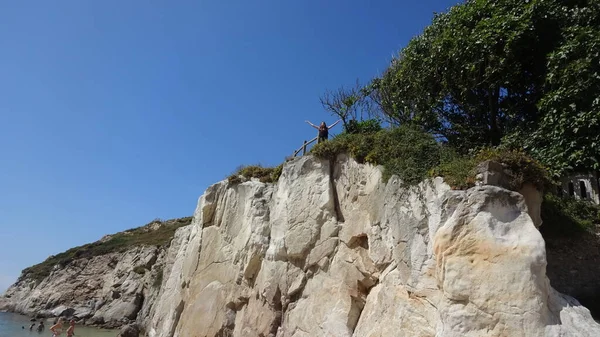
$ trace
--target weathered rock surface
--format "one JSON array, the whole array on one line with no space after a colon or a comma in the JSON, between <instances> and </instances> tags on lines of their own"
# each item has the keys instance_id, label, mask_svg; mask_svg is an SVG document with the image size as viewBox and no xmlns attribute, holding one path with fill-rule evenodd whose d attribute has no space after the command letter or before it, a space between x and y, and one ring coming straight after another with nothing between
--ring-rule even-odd
<instances>
[{"instance_id":1,"label":"weathered rock surface","mask_svg":"<svg viewBox=\"0 0 600 337\"><path fill-rule=\"evenodd\" d=\"M140 330L137 324L133 323L135 324L129 324L121 328L117 337L138 337L140 333Z\"/></svg>"},{"instance_id":2,"label":"weathered rock surface","mask_svg":"<svg viewBox=\"0 0 600 337\"><path fill-rule=\"evenodd\" d=\"M199 200L191 225L178 229L168 249L140 247L118 255L107 255L74 263L63 270L57 269L38 287L24 281L12 287L1 305L22 312L44 309L48 315L66 312L96 322L136 321L148 337L248 336L279 337L348 336L433 336L437 337L480 336L600 336L600 327L577 301L554 290L546 277L546 246L539 231L539 194L529 188L518 193L486 183L466 191L452 191L439 177L407 190L395 176L383 184L381 168L358 164L342 155L332 162L305 156L286 163L278 184L266 184L253 180L233 185L221 182L209 187ZM133 271L134 266L146 263L148 271L141 275Z\"/></svg>"},{"instance_id":3,"label":"weathered rock surface","mask_svg":"<svg viewBox=\"0 0 600 337\"><path fill-rule=\"evenodd\" d=\"M275 336L279 337L328 336L600 336L600 327L578 302L553 290L546 276L546 256L544 242L528 211L525 199L521 194L493 186L479 186L466 191L453 191L439 178L407 191L396 177L383 184L380 168L359 164L342 156L332 163L306 156L286 164L278 184L274 185L251 181L231 186L224 182L211 186L200 199L185 244L181 244L174 263L157 300L158 304L146 328L150 337L224 336Z\"/></svg>"},{"instance_id":4,"label":"weathered rock surface","mask_svg":"<svg viewBox=\"0 0 600 337\"><path fill-rule=\"evenodd\" d=\"M548 264L547 271L548 276L551 282L551 286L562 293L576 297L585 307L587 307L597 320L600 316L600 238L597 233L600 232L599 227L594 234L586 232L573 236L558 235L546 233L545 238ZM544 227L542 226L542 234Z\"/></svg>"},{"instance_id":5,"label":"weathered rock surface","mask_svg":"<svg viewBox=\"0 0 600 337\"><path fill-rule=\"evenodd\" d=\"M168 249L154 246L136 246L122 253L113 253L87 258L76 259L63 266L55 266L51 274L39 283L24 276L17 283L10 287L0 300L0 309L40 317L73 317L82 323L98 325L111 328L138 321L143 324L152 315L156 297L160 290L164 273L168 273L174 261L172 251L178 251L180 241L189 231L189 226L178 229Z\"/></svg>"}]
</instances>

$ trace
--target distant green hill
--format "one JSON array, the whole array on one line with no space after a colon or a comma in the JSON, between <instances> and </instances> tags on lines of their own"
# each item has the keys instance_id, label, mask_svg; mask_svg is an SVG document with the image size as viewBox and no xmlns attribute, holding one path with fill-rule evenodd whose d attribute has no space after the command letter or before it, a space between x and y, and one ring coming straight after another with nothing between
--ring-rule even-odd
<instances>
[{"instance_id":1,"label":"distant green hill","mask_svg":"<svg viewBox=\"0 0 600 337\"><path fill-rule=\"evenodd\" d=\"M191 223L192 217L181 218L168 220L155 220L143 226L131 229L107 236L98 241L80 246L72 248L64 252L49 257L43 262L24 269L18 281L30 279L40 282L49 275L52 269L56 265L65 266L74 260L84 258L90 258L111 253L119 252L123 252L137 246L168 246L172 239L176 230Z\"/></svg>"}]
</instances>

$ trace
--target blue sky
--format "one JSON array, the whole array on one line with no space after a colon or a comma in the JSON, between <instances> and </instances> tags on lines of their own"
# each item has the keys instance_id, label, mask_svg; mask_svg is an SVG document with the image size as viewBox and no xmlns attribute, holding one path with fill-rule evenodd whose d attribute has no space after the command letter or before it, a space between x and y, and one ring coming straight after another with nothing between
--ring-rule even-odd
<instances>
[{"instance_id":1,"label":"blue sky","mask_svg":"<svg viewBox=\"0 0 600 337\"><path fill-rule=\"evenodd\" d=\"M68 248L97 240L103 235L142 225L156 218L171 218L192 215L198 198L207 186L226 177L241 164L277 165L315 131L303 122L334 121L321 107L318 98L325 90L354 84L357 78L365 81L381 73L395 54L430 22L434 12L444 11L458 1L349 1L339 0L283 1L131 1L22 1L0 1L0 234L0 292L13 282L24 268Z\"/></svg>"}]
</instances>

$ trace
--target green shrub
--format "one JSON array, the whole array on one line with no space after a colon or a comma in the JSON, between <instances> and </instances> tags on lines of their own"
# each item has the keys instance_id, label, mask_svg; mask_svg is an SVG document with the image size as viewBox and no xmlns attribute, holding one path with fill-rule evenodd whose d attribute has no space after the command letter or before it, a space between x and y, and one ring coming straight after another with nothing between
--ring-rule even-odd
<instances>
[{"instance_id":1,"label":"green shrub","mask_svg":"<svg viewBox=\"0 0 600 337\"><path fill-rule=\"evenodd\" d=\"M370 119L359 121L353 119L348 122L345 127L345 132L349 134L370 134L375 133L381 130L381 126L380 122L376 119Z\"/></svg>"},{"instance_id":2,"label":"green shrub","mask_svg":"<svg viewBox=\"0 0 600 337\"><path fill-rule=\"evenodd\" d=\"M236 170L236 172L229 176L228 180L230 184L237 184L242 182L240 176L247 178L255 178L259 179L262 183L272 183L276 182L279 178L282 172L283 164L276 167L264 167L260 165L242 166Z\"/></svg>"},{"instance_id":3,"label":"green shrub","mask_svg":"<svg viewBox=\"0 0 600 337\"><path fill-rule=\"evenodd\" d=\"M518 191L524 182L532 183L541 191L548 189L552 184L548 170L538 162L522 151L518 150L509 150L494 148L483 148L475 157L477 163L489 160L495 161L505 165L512 177L510 189Z\"/></svg>"},{"instance_id":4,"label":"green shrub","mask_svg":"<svg viewBox=\"0 0 600 337\"><path fill-rule=\"evenodd\" d=\"M540 229L544 236L574 236L579 235L600 225L600 206L594 204L588 201L569 198L562 198L552 194L546 194L542 203L541 214L543 223Z\"/></svg>"},{"instance_id":5,"label":"green shrub","mask_svg":"<svg viewBox=\"0 0 600 337\"><path fill-rule=\"evenodd\" d=\"M133 268L133 271L138 274L142 275L145 274L146 270L146 268L145 267L140 265L141 266L137 266Z\"/></svg>"},{"instance_id":6,"label":"green shrub","mask_svg":"<svg viewBox=\"0 0 600 337\"><path fill-rule=\"evenodd\" d=\"M430 175L433 177L440 176L444 178L444 181L454 189L460 190L467 189L475 185L477 159L467 156L460 155L451 148L446 147L442 147L441 153L440 164L431 171Z\"/></svg>"},{"instance_id":7,"label":"green shrub","mask_svg":"<svg viewBox=\"0 0 600 337\"><path fill-rule=\"evenodd\" d=\"M538 162L530 157L522 151L493 148L484 148L476 151L474 155L460 155L450 148L443 147L440 164L430 172L432 176L442 176L446 182L454 189L466 189L475 185L478 164L488 160L491 160L502 164L507 172L511 177L508 188L512 190L519 190L524 182L528 182L533 184L540 190L545 190L551 186L551 181L547 170Z\"/></svg>"},{"instance_id":8,"label":"green shrub","mask_svg":"<svg viewBox=\"0 0 600 337\"><path fill-rule=\"evenodd\" d=\"M440 146L432 136L421 131L408 127L398 127L385 132L378 132L372 145L372 149L366 157L366 161L383 165L384 167L383 179L386 181L393 175L397 175L405 184L411 185L415 185L426 179L430 170L439 164L440 152Z\"/></svg>"},{"instance_id":9,"label":"green shrub","mask_svg":"<svg viewBox=\"0 0 600 337\"><path fill-rule=\"evenodd\" d=\"M317 157L327 159L334 159L338 154L347 153L360 162L366 162L376 165L384 165L384 171L383 178L385 182L393 175L399 176L403 183L409 185L415 185L427 178L429 171L439 163L440 147L432 136L419 130L404 126L395 128L381 130L375 133L365 134L343 134L329 141L317 144L310 152Z\"/></svg>"},{"instance_id":10,"label":"green shrub","mask_svg":"<svg viewBox=\"0 0 600 337\"><path fill-rule=\"evenodd\" d=\"M350 153L350 144L355 140L355 135L342 133L343 134L338 135L327 141L317 144L311 149L310 153L319 158L326 159L335 159L338 154L345 153Z\"/></svg>"},{"instance_id":11,"label":"green shrub","mask_svg":"<svg viewBox=\"0 0 600 337\"><path fill-rule=\"evenodd\" d=\"M191 223L192 217L185 217L161 222L162 225L156 230L150 230L148 226L157 222L154 221L144 226L132 229L112 235L109 239L102 242L99 241L81 246L72 248L66 251L50 257L43 262L27 268L23 270L19 280L27 278L40 282L50 274L54 266L58 265L62 267L68 265L71 261L82 258L90 258L111 253L116 253L123 252L137 246L161 246L170 244L176 230Z\"/></svg>"},{"instance_id":12,"label":"green shrub","mask_svg":"<svg viewBox=\"0 0 600 337\"><path fill-rule=\"evenodd\" d=\"M388 180L392 175L397 175L406 185L415 185L429 177L440 176L454 189L466 189L475 185L478 164L487 160L491 160L502 163L512 178L509 187L514 190L518 190L524 182L530 182L543 191L550 183L549 176L545 168L522 151L491 148L484 148L471 155L460 155L453 149L437 142L431 135L410 127L406 126L381 130L375 133L359 134L342 134L328 141L314 146L311 153L317 157L327 159L335 159L340 153L347 153L361 163L365 162L384 166L384 181Z\"/></svg>"}]
</instances>

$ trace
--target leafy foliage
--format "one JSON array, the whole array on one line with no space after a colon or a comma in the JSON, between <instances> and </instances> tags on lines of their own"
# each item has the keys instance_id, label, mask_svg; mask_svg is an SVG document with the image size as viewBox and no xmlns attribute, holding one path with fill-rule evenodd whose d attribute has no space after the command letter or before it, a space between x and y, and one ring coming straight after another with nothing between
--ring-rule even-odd
<instances>
[{"instance_id":1,"label":"leafy foliage","mask_svg":"<svg viewBox=\"0 0 600 337\"><path fill-rule=\"evenodd\" d=\"M392 129L388 131L375 134L375 138L365 159L368 162L384 165L384 170L383 180L387 180L393 175L398 175L405 184L412 185L417 184L427 178L429 170L438 164L440 155L440 148L432 136L410 127L402 127Z\"/></svg>"},{"instance_id":2,"label":"leafy foliage","mask_svg":"<svg viewBox=\"0 0 600 337\"><path fill-rule=\"evenodd\" d=\"M519 190L525 182L533 184L541 191L548 189L552 184L547 169L538 162L530 157L524 152L516 150L509 150L502 148L483 148L471 155L462 155L450 148L445 147L439 165L431 171L433 176L443 176L445 180L453 189L466 189L474 186L476 181L477 167L480 163L490 160L502 164L506 173L510 176L508 187L512 190Z\"/></svg>"},{"instance_id":3,"label":"leafy foliage","mask_svg":"<svg viewBox=\"0 0 600 337\"><path fill-rule=\"evenodd\" d=\"M30 279L40 282L50 274L55 265L62 267L67 265L74 260L85 258L91 258L102 255L113 253L123 252L137 246L161 246L170 244L176 230L191 223L192 217L187 217L161 222L154 221L144 226L117 233L111 236L106 240L99 241L70 249L62 253L50 257L41 263L27 268L23 270L19 280ZM159 228L153 229L150 227L156 224L160 224Z\"/></svg>"},{"instance_id":4,"label":"leafy foliage","mask_svg":"<svg viewBox=\"0 0 600 337\"><path fill-rule=\"evenodd\" d=\"M509 188L517 191L525 181L531 183L542 190L551 184L547 171L541 164L522 151L493 148L484 148L471 154L463 155L446 145L438 143L431 135L409 126L403 126L395 128L381 130L376 133L358 134L342 134L329 141L316 145L311 152L315 156L326 159L335 159L339 154L346 153L350 155L359 162L365 162L384 167L384 180L387 181L392 175L396 175L407 185L415 185L432 176L442 176L453 189L464 189L474 186L477 172L477 164L487 160L492 160L502 164L511 177Z\"/></svg>"},{"instance_id":5,"label":"leafy foliage","mask_svg":"<svg viewBox=\"0 0 600 337\"><path fill-rule=\"evenodd\" d=\"M449 12L436 15L431 25L418 37L410 41L382 78L379 86L383 96L383 111L399 123L417 123L428 131L441 135L456 147L464 150L483 145L499 145L502 136L514 127L522 126L537 116L536 105L544 79L545 55L554 48L554 36L558 35L555 16L550 15L545 1L493 0L476 0L453 7Z\"/></svg>"},{"instance_id":6,"label":"leafy foliage","mask_svg":"<svg viewBox=\"0 0 600 337\"><path fill-rule=\"evenodd\" d=\"M398 175L405 184L414 185L422 181L426 178L431 167L437 165L439 158L439 146L431 136L413 128L407 127L399 127L390 129L385 129L376 133L358 134L343 134L330 141L318 144L312 149L311 153L318 157L332 159L342 153L348 153L358 161L384 166L384 180L386 181L393 175Z\"/></svg>"},{"instance_id":7,"label":"leafy foliage","mask_svg":"<svg viewBox=\"0 0 600 337\"><path fill-rule=\"evenodd\" d=\"M600 2L590 0L471 0L453 7L446 13L437 14L422 34L411 40L380 78L375 79L361 91L378 104L380 117L397 125L414 125L446 142L463 154L484 146L497 146L503 143L521 146L558 176L572 170L590 170L600 168L600 99L597 94L600 90Z\"/></svg>"},{"instance_id":8,"label":"leafy foliage","mask_svg":"<svg viewBox=\"0 0 600 337\"><path fill-rule=\"evenodd\" d=\"M552 164L556 176L575 170L600 170L600 14L600 1L590 1L588 6L577 8L571 11L565 20L573 22L562 33L562 44L548 56L547 93L538 103L543 114L538 127L529 142L530 151L543 161Z\"/></svg>"},{"instance_id":9,"label":"leafy foliage","mask_svg":"<svg viewBox=\"0 0 600 337\"><path fill-rule=\"evenodd\" d=\"M338 154L349 153L360 162L364 162L365 155L359 153L360 151L356 148L357 142L356 136L353 134L342 133L328 141L317 144L311 149L310 153L319 158L326 159L335 159ZM364 137L364 141L371 141L372 137Z\"/></svg>"},{"instance_id":10,"label":"leafy foliage","mask_svg":"<svg viewBox=\"0 0 600 337\"><path fill-rule=\"evenodd\" d=\"M347 124L345 128L345 132L351 134L364 134L375 133L381 130L381 126L380 122L376 119L368 119L360 121L353 119L347 122Z\"/></svg>"},{"instance_id":11,"label":"leafy foliage","mask_svg":"<svg viewBox=\"0 0 600 337\"><path fill-rule=\"evenodd\" d=\"M242 182L241 177L249 178L255 178L259 179L262 183L272 183L277 182L282 172L283 164L275 167L264 167L260 165L242 166L236 170L236 172L228 177L229 184L237 184Z\"/></svg>"},{"instance_id":12,"label":"leafy foliage","mask_svg":"<svg viewBox=\"0 0 600 337\"><path fill-rule=\"evenodd\" d=\"M541 229L544 236L576 236L582 234L586 231L592 230L596 226L600 226L600 206L592 204L588 201L578 200L571 198L561 198L552 194L545 194L542 205L541 214L543 222Z\"/></svg>"},{"instance_id":13,"label":"leafy foliage","mask_svg":"<svg viewBox=\"0 0 600 337\"><path fill-rule=\"evenodd\" d=\"M431 170L431 176L439 176L444 177L445 182L453 188L458 190L467 189L475 185L476 169L478 163L476 159L470 156L465 155L461 155L451 148L445 146L442 151L439 165Z\"/></svg>"},{"instance_id":14,"label":"leafy foliage","mask_svg":"<svg viewBox=\"0 0 600 337\"><path fill-rule=\"evenodd\" d=\"M552 182L548 174L548 170L537 161L533 159L524 152L519 150L510 150L499 148L484 148L478 152L475 158L475 162L479 163L488 160L495 161L501 163L512 177L510 189L514 190L518 190L525 182L533 184L540 191L548 190L551 186Z\"/></svg>"}]
</instances>

